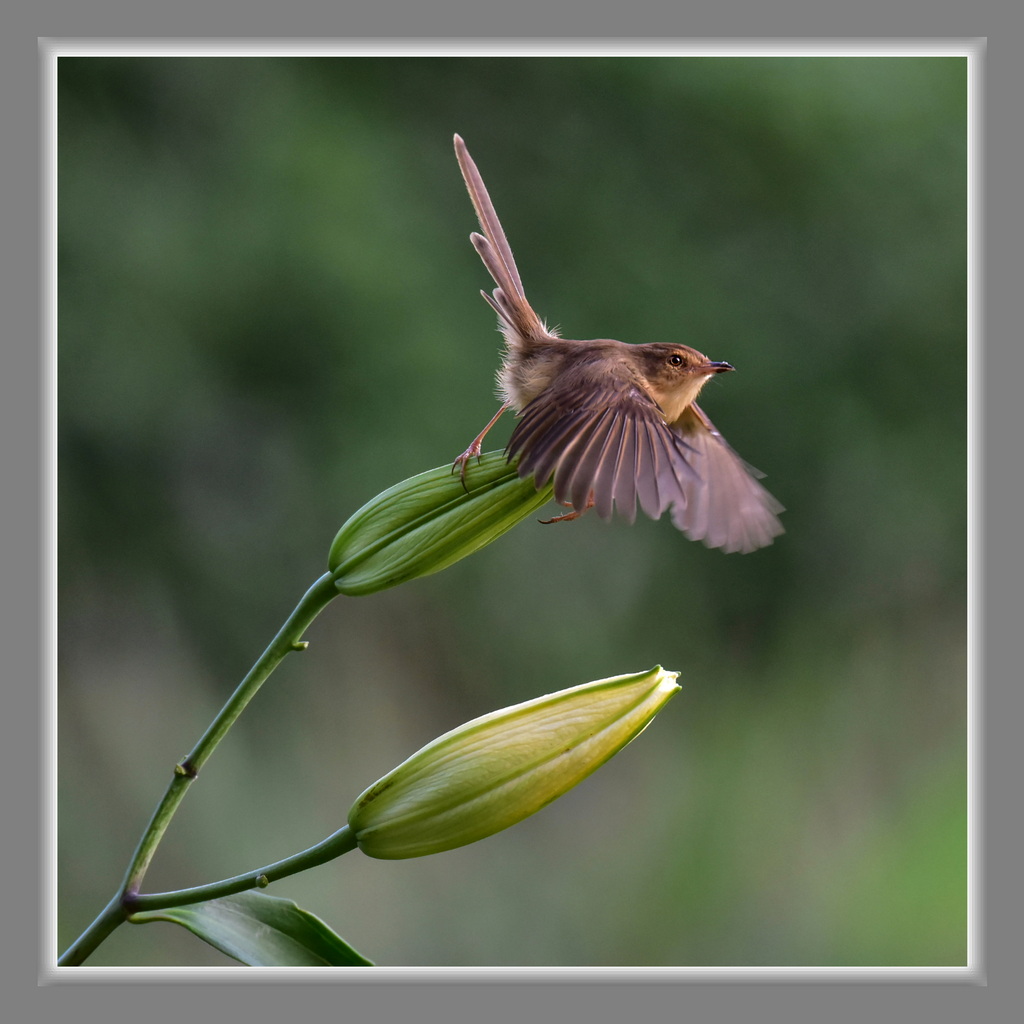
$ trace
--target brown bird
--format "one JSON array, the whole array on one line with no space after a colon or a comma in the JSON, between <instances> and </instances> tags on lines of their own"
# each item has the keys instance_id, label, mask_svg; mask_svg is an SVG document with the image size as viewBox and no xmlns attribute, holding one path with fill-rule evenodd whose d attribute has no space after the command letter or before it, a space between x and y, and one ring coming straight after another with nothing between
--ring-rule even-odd
<instances>
[{"instance_id":1,"label":"brown bird","mask_svg":"<svg viewBox=\"0 0 1024 1024\"><path fill-rule=\"evenodd\" d=\"M454 139L457 158L483 232L469 237L497 286L491 294L481 293L497 314L506 345L497 379L502 406L456 463L464 482L468 461L480 455L483 438L507 408L520 415L506 451L510 460L518 456L518 474L524 479L532 475L539 490L553 477L554 497L574 511L547 522L575 519L592 506L603 520L611 517L613 506L631 523L635 520L637 499L644 512L655 520L671 507L673 523L689 538L728 552L750 552L771 543L783 528L776 514L783 508L755 479L763 476L735 453L695 401L711 376L734 369L729 363L712 361L690 346L673 343L628 344L608 339L579 341L564 339L544 324L528 303L512 253L479 171L458 134Z\"/></svg>"}]
</instances>

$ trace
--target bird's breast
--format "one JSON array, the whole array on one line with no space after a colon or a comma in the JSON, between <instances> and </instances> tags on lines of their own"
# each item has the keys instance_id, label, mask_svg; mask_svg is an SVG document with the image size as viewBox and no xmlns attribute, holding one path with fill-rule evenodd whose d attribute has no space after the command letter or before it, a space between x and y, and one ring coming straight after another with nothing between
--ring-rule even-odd
<instances>
[{"instance_id":1,"label":"bird's breast","mask_svg":"<svg viewBox=\"0 0 1024 1024\"><path fill-rule=\"evenodd\" d=\"M674 383L671 387L659 387L654 384L649 384L647 389L659 406L664 414L667 423L674 424L696 400L703 387L713 374L707 374Z\"/></svg>"}]
</instances>

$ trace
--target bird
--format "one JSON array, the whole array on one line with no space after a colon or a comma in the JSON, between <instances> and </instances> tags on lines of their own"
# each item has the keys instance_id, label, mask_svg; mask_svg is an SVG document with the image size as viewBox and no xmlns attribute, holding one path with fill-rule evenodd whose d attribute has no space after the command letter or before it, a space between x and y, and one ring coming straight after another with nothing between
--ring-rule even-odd
<instances>
[{"instance_id":1,"label":"bird","mask_svg":"<svg viewBox=\"0 0 1024 1024\"><path fill-rule=\"evenodd\" d=\"M481 455L483 439L507 409L519 417L505 451L521 479L532 478L538 490L552 482L554 499L572 511L542 522L573 521L592 507L603 521L612 518L613 509L629 523L635 522L637 502L648 517L657 519L670 510L673 524L690 539L727 552L751 552L772 543L784 529L777 515L784 508L758 481L764 475L745 462L727 442L695 400L711 377L735 369L729 362L711 360L693 347L672 341L628 343L610 339L570 340L545 324L527 301L519 271L482 177L461 136L454 135L455 154L482 230L469 238L497 287L480 293L497 315L504 344L497 382L501 407L454 464L465 486L468 464Z\"/></svg>"}]
</instances>

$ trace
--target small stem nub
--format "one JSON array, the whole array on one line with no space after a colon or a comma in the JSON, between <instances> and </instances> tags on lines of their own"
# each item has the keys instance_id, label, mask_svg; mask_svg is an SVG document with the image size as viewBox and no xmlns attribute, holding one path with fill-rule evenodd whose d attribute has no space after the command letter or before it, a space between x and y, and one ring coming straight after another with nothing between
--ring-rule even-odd
<instances>
[{"instance_id":1,"label":"small stem nub","mask_svg":"<svg viewBox=\"0 0 1024 1024\"><path fill-rule=\"evenodd\" d=\"M308 641L296 641L291 644L291 649L294 651L305 651L309 645Z\"/></svg>"}]
</instances>

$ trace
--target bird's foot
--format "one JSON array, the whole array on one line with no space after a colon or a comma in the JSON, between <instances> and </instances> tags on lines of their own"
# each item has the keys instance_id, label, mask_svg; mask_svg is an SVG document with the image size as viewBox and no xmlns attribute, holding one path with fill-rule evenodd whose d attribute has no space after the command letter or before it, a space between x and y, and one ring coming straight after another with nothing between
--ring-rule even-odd
<instances>
[{"instance_id":1,"label":"bird's foot","mask_svg":"<svg viewBox=\"0 0 1024 1024\"><path fill-rule=\"evenodd\" d=\"M467 465L470 460L475 458L479 461L481 457L482 441L478 438L461 454L454 460L451 471L453 473L458 469L461 482L464 488L468 491L465 478Z\"/></svg>"},{"instance_id":2,"label":"bird's foot","mask_svg":"<svg viewBox=\"0 0 1024 1024\"><path fill-rule=\"evenodd\" d=\"M579 518L594 505L593 495L591 494L585 506L582 510L575 510L559 516L554 517L548 520L539 520L540 524L547 525L559 522L572 521ZM558 502L565 507L572 507L572 502Z\"/></svg>"}]
</instances>

